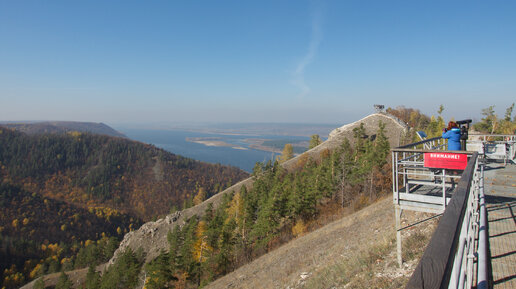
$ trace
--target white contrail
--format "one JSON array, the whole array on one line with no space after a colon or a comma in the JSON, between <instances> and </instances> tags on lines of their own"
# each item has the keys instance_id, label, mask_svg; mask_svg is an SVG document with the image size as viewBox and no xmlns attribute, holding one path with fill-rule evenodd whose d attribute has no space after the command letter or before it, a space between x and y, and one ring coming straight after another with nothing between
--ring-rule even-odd
<instances>
[{"instance_id":1,"label":"white contrail","mask_svg":"<svg viewBox=\"0 0 516 289\"><path fill-rule=\"evenodd\" d=\"M300 97L305 96L311 91L309 86L306 83L304 77L305 70L308 65L313 62L314 57L315 58L319 45L322 40L321 25L321 11L317 10L314 14L312 21L312 25L311 38L309 46L308 51L298 64L296 69L293 74L293 84L299 87L301 90Z\"/></svg>"}]
</instances>

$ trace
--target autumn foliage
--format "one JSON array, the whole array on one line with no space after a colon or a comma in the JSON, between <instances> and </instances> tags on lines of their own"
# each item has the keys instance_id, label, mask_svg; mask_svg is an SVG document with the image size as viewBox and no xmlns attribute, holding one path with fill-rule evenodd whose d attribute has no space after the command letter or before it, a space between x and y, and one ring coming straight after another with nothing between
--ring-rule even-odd
<instances>
[{"instance_id":1,"label":"autumn foliage","mask_svg":"<svg viewBox=\"0 0 516 289\"><path fill-rule=\"evenodd\" d=\"M74 268L78 265L88 266L108 259L125 233L138 228L143 222L169 213L172 207L181 208L185 202L193 202L194 196L200 191L204 192L194 201L199 202L223 189L231 183L247 177L247 173L232 167L204 163L172 154L156 147L122 138L80 133L27 135L11 129L0 127L0 280L6 288L16 288L26 282L43 274ZM60 250L48 251L51 244L58 244Z\"/></svg>"}]
</instances>

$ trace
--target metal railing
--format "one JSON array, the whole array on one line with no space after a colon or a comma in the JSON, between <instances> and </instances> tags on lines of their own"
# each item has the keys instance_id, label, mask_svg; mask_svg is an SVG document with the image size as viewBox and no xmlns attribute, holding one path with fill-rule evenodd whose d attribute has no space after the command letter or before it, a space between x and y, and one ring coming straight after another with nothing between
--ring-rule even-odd
<instances>
[{"instance_id":1,"label":"metal railing","mask_svg":"<svg viewBox=\"0 0 516 289\"><path fill-rule=\"evenodd\" d=\"M485 206L483 212L480 211L480 200L484 201L483 188L483 169L479 169L479 161L477 157L475 161L474 171L466 203L467 205L461 226L458 244L458 249L454 259L450 282L447 288L472 288L474 280L473 272L474 258L478 255L487 253L485 249L476 251L475 241L479 240L478 244L479 248L485 248L485 240L480 246L479 227L480 216L485 214ZM476 271L486 273L485 269ZM485 224L483 227L484 238L485 236Z\"/></svg>"},{"instance_id":2,"label":"metal railing","mask_svg":"<svg viewBox=\"0 0 516 289\"><path fill-rule=\"evenodd\" d=\"M422 202L428 207L432 201L430 196L424 192L416 198L410 195L411 191L410 183L417 183L417 179L432 178L437 185L440 173L440 180L443 188L441 201L443 214L438 226L431 240L409 282L406 288L488 288L487 216L484 192L484 163L490 160L495 159L514 162L516 155L516 135L476 135L470 134L466 147L468 151L455 153L469 154L467 165L453 190L448 193L444 190L449 181L453 182L453 176L447 176L443 170L423 168L424 154L431 151L444 149L444 142L436 144L439 138L424 141L398 148L392 150L393 166L393 189L396 212L396 222L398 227L399 219L398 212L405 208L412 209L406 205L411 199L413 203ZM401 243L398 238L398 255L401 251ZM401 236L398 229L397 237ZM402 258L398 256L400 264Z\"/></svg>"},{"instance_id":3,"label":"metal railing","mask_svg":"<svg viewBox=\"0 0 516 289\"><path fill-rule=\"evenodd\" d=\"M500 134L470 134L467 143L467 149L469 150L478 151L484 158L489 159L494 159L503 160L505 165L509 160L516 164L516 135Z\"/></svg>"},{"instance_id":4,"label":"metal railing","mask_svg":"<svg viewBox=\"0 0 516 289\"><path fill-rule=\"evenodd\" d=\"M443 169L427 168L424 164L424 159L425 153L440 152L446 152L446 140L439 137L422 141L392 149L392 169L393 191L393 198L394 204L410 209L415 209L419 211L423 211L439 213L443 212L451 197L449 193L451 188L455 187L460 176L454 171ZM441 187L441 191L440 195L432 194L423 195L414 193L414 188L421 186ZM472 152L459 152L462 154L472 155ZM457 151L452 152L457 154Z\"/></svg>"},{"instance_id":5,"label":"metal railing","mask_svg":"<svg viewBox=\"0 0 516 289\"><path fill-rule=\"evenodd\" d=\"M483 186L483 166L479 161L479 154L475 152L469 159L467 166L463 173L448 205L431 240L409 282L406 288L471 288L475 286L479 288L487 288L486 214L484 201Z\"/></svg>"}]
</instances>

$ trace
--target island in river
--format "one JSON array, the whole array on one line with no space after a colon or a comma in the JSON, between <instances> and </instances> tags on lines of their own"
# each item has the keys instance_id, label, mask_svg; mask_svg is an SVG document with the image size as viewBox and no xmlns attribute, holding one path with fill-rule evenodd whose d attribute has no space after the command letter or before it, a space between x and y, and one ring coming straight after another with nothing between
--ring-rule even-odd
<instances>
[{"instance_id":1,"label":"island in river","mask_svg":"<svg viewBox=\"0 0 516 289\"><path fill-rule=\"evenodd\" d=\"M297 154L304 152L308 147L308 141L302 141L277 140L254 138L247 138L242 140L243 143L247 144L248 148L243 146L227 142L221 137L187 137L186 141L202 144L206 146L221 147L229 147L235 149L245 150L252 149L264 151L277 153L281 154L283 148L286 143L291 143L294 148L294 153Z\"/></svg>"},{"instance_id":2,"label":"island in river","mask_svg":"<svg viewBox=\"0 0 516 289\"><path fill-rule=\"evenodd\" d=\"M202 144L207 146L224 147L230 147L234 149L244 150L248 150L249 149L241 146L237 146L233 144L223 141L221 137L188 137L187 136L186 141Z\"/></svg>"}]
</instances>

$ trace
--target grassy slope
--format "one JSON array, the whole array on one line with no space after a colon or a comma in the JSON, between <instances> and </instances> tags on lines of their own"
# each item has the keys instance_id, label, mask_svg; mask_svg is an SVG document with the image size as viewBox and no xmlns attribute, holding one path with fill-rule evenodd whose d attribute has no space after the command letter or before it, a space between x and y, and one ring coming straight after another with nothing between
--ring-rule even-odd
<instances>
[{"instance_id":1,"label":"grassy slope","mask_svg":"<svg viewBox=\"0 0 516 289\"><path fill-rule=\"evenodd\" d=\"M391 198L387 197L361 210L297 239L217 280L205 288L340 288L348 284L349 288L397 288L402 286L410 275L433 230L433 226L418 226L411 230L404 232L404 247L407 264L404 268L398 269L396 263L394 221L394 212ZM417 218L423 218L422 214L416 215L410 214L410 224Z\"/></svg>"}]
</instances>

